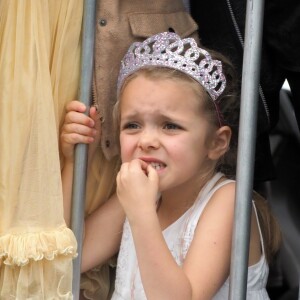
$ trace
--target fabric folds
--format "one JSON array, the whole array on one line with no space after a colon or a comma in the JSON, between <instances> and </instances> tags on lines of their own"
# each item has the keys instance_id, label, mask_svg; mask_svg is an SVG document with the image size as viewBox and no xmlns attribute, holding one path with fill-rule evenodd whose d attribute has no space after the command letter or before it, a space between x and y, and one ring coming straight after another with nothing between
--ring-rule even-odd
<instances>
[{"instance_id":1,"label":"fabric folds","mask_svg":"<svg viewBox=\"0 0 300 300\"><path fill-rule=\"evenodd\" d=\"M79 78L83 0L66 0L62 1L48 0L0 0L0 171L0 299L72 299L72 259L76 256L77 246L75 238L71 230L66 227L63 216L63 208L58 139L59 131L65 112L66 103L77 98Z\"/></svg>"},{"instance_id":2,"label":"fabric folds","mask_svg":"<svg viewBox=\"0 0 300 300\"><path fill-rule=\"evenodd\" d=\"M53 260L58 256L62 255L72 257L76 256L76 242L73 234L71 230L65 227L61 227L52 231L47 231L43 229L36 233L7 234L1 237L0 244L0 257L2 260L4 265L11 266L17 266L22 267L29 263L30 260L37 261L45 259L48 260Z\"/></svg>"}]
</instances>

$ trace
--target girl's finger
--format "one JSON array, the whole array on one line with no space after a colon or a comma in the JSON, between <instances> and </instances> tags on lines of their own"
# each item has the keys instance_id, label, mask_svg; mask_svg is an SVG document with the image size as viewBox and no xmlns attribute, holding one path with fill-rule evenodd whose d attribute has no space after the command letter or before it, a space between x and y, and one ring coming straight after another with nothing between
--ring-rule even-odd
<instances>
[{"instance_id":1,"label":"girl's finger","mask_svg":"<svg viewBox=\"0 0 300 300\"><path fill-rule=\"evenodd\" d=\"M147 167L149 164L142 160L138 159L137 160L140 164L142 169L145 170L147 169Z\"/></svg>"},{"instance_id":2,"label":"girl's finger","mask_svg":"<svg viewBox=\"0 0 300 300\"><path fill-rule=\"evenodd\" d=\"M86 111L86 107L82 102L75 100L74 100L70 102L66 105L66 111L69 112L71 111L84 112Z\"/></svg>"},{"instance_id":3,"label":"girl's finger","mask_svg":"<svg viewBox=\"0 0 300 300\"><path fill-rule=\"evenodd\" d=\"M157 171L153 168L151 164L150 163L147 167L147 175L150 180L154 182L158 182L158 176Z\"/></svg>"},{"instance_id":4,"label":"girl's finger","mask_svg":"<svg viewBox=\"0 0 300 300\"><path fill-rule=\"evenodd\" d=\"M95 137L97 134L97 130L93 128L81 124L75 123L64 124L62 131L63 132L67 134L75 133L86 136Z\"/></svg>"},{"instance_id":5,"label":"girl's finger","mask_svg":"<svg viewBox=\"0 0 300 300\"><path fill-rule=\"evenodd\" d=\"M101 117L95 106L92 106L90 109L90 116L93 120L95 123L95 125L94 125L96 129L100 131L101 127L101 119L100 119Z\"/></svg>"},{"instance_id":6,"label":"girl's finger","mask_svg":"<svg viewBox=\"0 0 300 300\"><path fill-rule=\"evenodd\" d=\"M71 111L67 113L65 117L65 124L76 123L84 125L91 127L93 127L95 126L95 122L93 119L86 115L82 113L75 111Z\"/></svg>"},{"instance_id":7,"label":"girl's finger","mask_svg":"<svg viewBox=\"0 0 300 300\"><path fill-rule=\"evenodd\" d=\"M96 107L95 106L91 106L90 109L90 117L94 119L97 119L98 117L98 112Z\"/></svg>"},{"instance_id":8,"label":"girl's finger","mask_svg":"<svg viewBox=\"0 0 300 300\"><path fill-rule=\"evenodd\" d=\"M74 145L80 143L89 144L93 142L94 140L94 138L90 136L85 136L80 134L74 133L68 133L70 134L63 133L61 136L62 141L67 144Z\"/></svg>"}]
</instances>

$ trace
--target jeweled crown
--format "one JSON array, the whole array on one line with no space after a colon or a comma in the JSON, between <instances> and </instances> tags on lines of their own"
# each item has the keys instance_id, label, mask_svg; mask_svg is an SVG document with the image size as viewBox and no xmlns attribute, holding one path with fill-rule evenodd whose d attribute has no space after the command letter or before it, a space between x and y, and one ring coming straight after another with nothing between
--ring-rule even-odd
<instances>
[{"instance_id":1,"label":"jeweled crown","mask_svg":"<svg viewBox=\"0 0 300 300\"><path fill-rule=\"evenodd\" d=\"M118 81L118 91L119 91L126 77L138 70L150 66L157 66L166 67L178 70L190 76L201 84L214 101L222 94L226 86L226 79L222 71L222 63L218 60L213 60L210 54L205 50L198 47L196 41L192 38L181 39L176 33L170 32L163 32L150 37L143 42L137 42L133 43L122 60Z\"/></svg>"}]
</instances>

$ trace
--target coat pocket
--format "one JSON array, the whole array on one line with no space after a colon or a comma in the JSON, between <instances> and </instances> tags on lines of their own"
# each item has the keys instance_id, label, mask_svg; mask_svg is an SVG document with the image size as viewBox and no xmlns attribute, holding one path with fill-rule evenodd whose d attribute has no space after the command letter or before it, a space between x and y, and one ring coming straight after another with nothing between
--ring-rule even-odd
<instances>
[{"instance_id":1,"label":"coat pocket","mask_svg":"<svg viewBox=\"0 0 300 300\"><path fill-rule=\"evenodd\" d=\"M133 36L137 38L147 38L153 35L161 32L172 31L178 34L182 38L190 36L197 37L197 32L198 26L197 24L190 15L190 14L184 11L178 11L180 12L166 13L131 13L129 16L129 21L132 33Z\"/></svg>"}]
</instances>

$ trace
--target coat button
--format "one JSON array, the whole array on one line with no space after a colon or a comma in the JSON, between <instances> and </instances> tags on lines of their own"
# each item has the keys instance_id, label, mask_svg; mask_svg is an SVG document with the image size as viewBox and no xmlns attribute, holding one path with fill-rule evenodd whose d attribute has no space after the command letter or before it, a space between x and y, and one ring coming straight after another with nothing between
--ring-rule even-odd
<instances>
[{"instance_id":1,"label":"coat button","mask_svg":"<svg viewBox=\"0 0 300 300\"><path fill-rule=\"evenodd\" d=\"M107 140L105 142L106 147L109 148L110 146L110 142L111 141Z\"/></svg>"},{"instance_id":2,"label":"coat button","mask_svg":"<svg viewBox=\"0 0 300 300\"><path fill-rule=\"evenodd\" d=\"M105 19L100 19L99 23L101 27L102 26L106 26L107 24L107 20Z\"/></svg>"}]
</instances>

